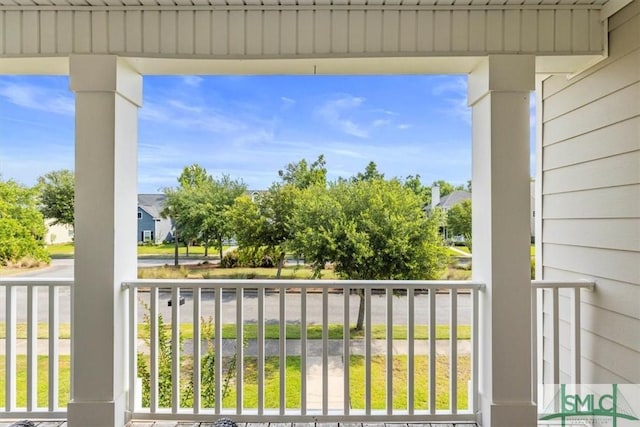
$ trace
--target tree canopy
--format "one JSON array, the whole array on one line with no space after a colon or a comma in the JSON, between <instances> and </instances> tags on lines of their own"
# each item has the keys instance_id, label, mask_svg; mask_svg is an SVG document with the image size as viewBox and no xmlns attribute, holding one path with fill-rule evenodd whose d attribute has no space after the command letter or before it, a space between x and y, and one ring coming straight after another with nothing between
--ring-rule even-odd
<instances>
[{"instance_id":1,"label":"tree canopy","mask_svg":"<svg viewBox=\"0 0 640 427\"><path fill-rule=\"evenodd\" d=\"M472 238L472 202L469 198L456 204L449 209L447 213L447 227L451 236L463 236L465 240L465 244L470 245Z\"/></svg>"},{"instance_id":2,"label":"tree canopy","mask_svg":"<svg viewBox=\"0 0 640 427\"><path fill-rule=\"evenodd\" d=\"M50 258L44 247L44 237L46 230L43 217L37 206L38 201L37 190L32 188L27 188L13 181L0 181L0 265L5 265L27 259L38 261L48 262Z\"/></svg>"},{"instance_id":3,"label":"tree canopy","mask_svg":"<svg viewBox=\"0 0 640 427\"><path fill-rule=\"evenodd\" d=\"M37 188L39 193L40 210L45 218L49 218L54 219L53 224L63 224L73 226L74 222L74 206L75 184L74 173L66 169L50 172L38 178Z\"/></svg>"},{"instance_id":4,"label":"tree canopy","mask_svg":"<svg viewBox=\"0 0 640 427\"><path fill-rule=\"evenodd\" d=\"M215 244L219 251L222 258L222 241L231 236L231 230L225 218L225 212L233 203L236 198L246 192L246 186L241 181L231 179L227 174L216 180L207 173L206 169L197 164L193 164L184 168L178 179L179 186L175 188L168 188L164 189L167 199L163 212L164 216L173 218L179 237L187 244L192 240L199 239L205 244L205 256L207 256L209 245Z\"/></svg>"}]
</instances>

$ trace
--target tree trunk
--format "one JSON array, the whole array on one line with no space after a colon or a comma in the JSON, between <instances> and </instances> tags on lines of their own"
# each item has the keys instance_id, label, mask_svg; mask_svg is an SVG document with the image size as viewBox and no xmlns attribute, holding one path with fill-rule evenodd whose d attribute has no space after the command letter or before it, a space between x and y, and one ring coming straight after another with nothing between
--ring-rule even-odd
<instances>
[{"instance_id":1,"label":"tree trunk","mask_svg":"<svg viewBox=\"0 0 640 427\"><path fill-rule=\"evenodd\" d=\"M283 250L280 255L278 259L277 270L276 279L280 279L281 277L281 273L284 263L285 256L285 252Z\"/></svg>"},{"instance_id":2,"label":"tree trunk","mask_svg":"<svg viewBox=\"0 0 640 427\"><path fill-rule=\"evenodd\" d=\"M177 228L174 231L174 265L176 268L179 264L179 248Z\"/></svg>"},{"instance_id":3,"label":"tree trunk","mask_svg":"<svg viewBox=\"0 0 640 427\"><path fill-rule=\"evenodd\" d=\"M185 241L186 253L186 257L189 257L189 241Z\"/></svg>"},{"instance_id":4,"label":"tree trunk","mask_svg":"<svg viewBox=\"0 0 640 427\"><path fill-rule=\"evenodd\" d=\"M209 247L209 240L205 240L205 246L204 257L208 257Z\"/></svg>"},{"instance_id":5,"label":"tree trunk","mask_svg":"<svg viewBox=\"0 0 640 427\"><path fill-rule=\"evenodd\" d=\"M222 239L219 239L218 241L218 245L220 257L221 262L223 258L223 248Z\"/></svg>"},{"instance_id":6,"label":"tree trunk","mask_svg":"<svg viewBox=\"0 0 640 427\"><path fill-rule=\"evenodd\" d=\"M357 331L362 331L363 329L364 320L365 312L365 305L364 290L360 289L356 291L359 297L359 305L357 323L355 329Z\"/></svg>"}]
</instances>

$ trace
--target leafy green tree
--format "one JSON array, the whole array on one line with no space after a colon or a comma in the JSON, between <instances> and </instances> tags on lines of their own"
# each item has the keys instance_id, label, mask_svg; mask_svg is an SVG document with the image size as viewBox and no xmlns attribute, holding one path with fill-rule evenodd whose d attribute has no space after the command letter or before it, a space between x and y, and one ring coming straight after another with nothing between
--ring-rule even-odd
<instances>
[{"instance_id":1,"label":"leafy green tree","mask_svg":"<svg viewBox=\"0 0 640 427\"><path fill-rule=\"evenodd\" d=\"M423 210L422 200L412 191L404 186L397 180L386 180L374 178L350 181L341 181L330 186L328 190L317 188L305 192L298 200L295 219L295 247L311 262L318 273L326 262L332 262L336 272L345 279L373 280L398 279L436 279L446 264L446 252L438 233L438 219L435 215L427 218ZM362 330L364 317L364 300L362 294L356 329Z\"/></svg>"},{"instance_id":2,"label":"leafy green tree","mask_svg":"<svg viewBox=\"0 0 640 427\"><path fill-rule=\"evenodd\" d=\"M40 200L40 210L45 218L51 218L55 220L52 224L61 224L73 226L74 222L74 206L75 184L74 173L66 169L50 172L38 178L38 188Z\"/></svg>"},{"instance_id":3,"label":"leafy green tree","mask_svg":"<svg viewBox=\"0 0 640 427\"><path fill-rule=\"evenodd\" d=\"M366 181L379 180L384 179L384 174L378 171L376 162L370 161L366 167L364 172L360 172L352 178L352 181Z\"/></svg>"},{"instance_id":4,"label":"leafy green tree","mask_svg":"<svg viewBox=\"0 0 640 427\"><path fill-rule=\"evenodd\" d=\"M233 204L236 198L242 195L246 192L246 185L241 181L232 179L227 175L223 175L220 179L208 181L207 183L196 191L196 199L198 203L193 214L202 225L202 236L205 243L205 256L207 256L210 243L214 242L219 251L220 259L223 257L223 241L227 238L231 237L232 231L231 226L227 220L225 213Z\"/></svg>"},{"instance_id":5,"label":"leafy green tree","mask_svg":"<svg viewBox=\"0 0 640 427\"><path fill-rule=\"evenodd\" d=\"M403 186L409 189L420 198L424 207L430 206L431 200L431 187L425 186L421 183L420 175L416 174L417 175L410 175L405 178Z\"/></svg>"},{"instance_id":6,"label":"leafy green tree","mask_svg":"<svg viewBox=\"0 0 640 427\"><path fill-rule=\"evenodd\" d=\"M280 279L287 248L291 247L294 235L293 218L297 200L305 189L318 187L323 189L326 185L326 162L321 154L311 165L304 158L298 162L288 164L285 169L278 172L282 182L272 184L266 192L257 195L253 198L245 195L238 198L228 211L226 217L241 248L252 248L255 253L261 248L267 248L267 252L277 254L277 270L276 277Z\"/></svg>"},{"instance_id":7,"label":"leafy green tree","mask_svg":"<svg viewBox=\"0 0 640 427\"><path fill-rule=\"evenodd\" d=\"M315 161L309 165L305 158L296 163L289 163L284 170L280 170L278 173L281 178L283 183L292 185L300 189L304 189L316 185L326 185L326 174L327 176L326 162L323 155L319 155L316 161Z\"/></svg>"},{"instance_id":8,"label":"leafy green tree","mask_svg":"<svg viewBox=\"0 0 640 427\"><path fill-rule=\"evenodd\" d=\"M187 256L190 242L196 239L201 233L202 224L196 213L199 208L196 194L201 191L203 187L210 184L212 180L204 168L197 164L193 164L184 168L178 179L179 186L177 188L171 187L165 188L164 192L166 196L165 206L161 214L164 218L172 218L174 222L174 241L175 245L174 258L174 264L177 266L179 262L178 257L179 238L186 244Z\"/></svg>"},{"instance_id":9,"label":"leafy green tree","mask_svg":"<svg viewBox=\"0 0 640 427\"><path fill-rule=\"evenodd\" d=\"M48 262L50 258L44 247L44 238L46 230L43 217L37 206L38 201L37 190L33 188L27 188L11 180L7 181L0 180L0 265L5 265L25 259L30 259L40 262Z\"/></svg>"},{"instance_id":10,"label":"leafy green tree","mask_svg":"<svg viewBox=\"0 0 640 427\"><path fill-rule=\"evenodd\" d=\"M267 191L252 198L246 195L238 197L228 211L226 216L240 247L257 249L264 247L278 254L277 264L278 268L276 278L280 278L287 247L293 237L292 218L296 199L301 191L293 185L274 183Z\"/></svg>"},{"instance_id":11,"label":"leafy green tree","mask_svg":"<svg viewBox=\"0 0 640 427\"><path fill-rule=\"evenodd\" d=\"M457 236L464 236L466 246L470 247L472 240L472 203L470 199L466 199L456 204L449 209L447 213L446 223L450 235Z\"/></svg>"}]
</instances>

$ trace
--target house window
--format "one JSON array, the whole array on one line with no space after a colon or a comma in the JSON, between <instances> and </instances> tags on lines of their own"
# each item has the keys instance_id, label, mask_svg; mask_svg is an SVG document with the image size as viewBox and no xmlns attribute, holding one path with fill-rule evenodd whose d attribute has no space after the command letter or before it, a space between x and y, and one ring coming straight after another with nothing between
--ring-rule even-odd
<instances>
[{"instance_id":1,"label":"house window","mask_svg":"<svg viewBox=\"0 0 640 427\"><path fill-rule=\"evenodd\" d=\"M153 234L151 230L144 230L143 233L143 242L150 241L153 239Z\"/></svg>"},{"instance_id":2,"label":"house window","mask_svg":"<svg viewBox=\"0 0 640 427\"><path fill-rule=\"evenodd\" d=\"M139 220L142 219L142 214L143 213L139 212L137 213L137 217Z\"/></svg>"}]
</instances>

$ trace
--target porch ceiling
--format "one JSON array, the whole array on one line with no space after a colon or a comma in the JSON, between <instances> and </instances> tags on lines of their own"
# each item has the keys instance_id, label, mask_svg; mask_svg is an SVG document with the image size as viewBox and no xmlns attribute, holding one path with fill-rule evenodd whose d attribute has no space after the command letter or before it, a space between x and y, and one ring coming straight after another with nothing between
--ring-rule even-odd
<instances>
[{"instance_id":1,"label":"porch ceiling","mask_svg":"<svg viewBox=\"0 0 640 427\"><path fill-rule=\"evenodd\" d=\"M129 6L133 7L144 6L246 6L284 6L288 5L309 6L395 6L456 7L529 7L551 7L581 5L586 6L602 6L609 0L0 0L0 6Z\"/></svg>"}]
</instances>

